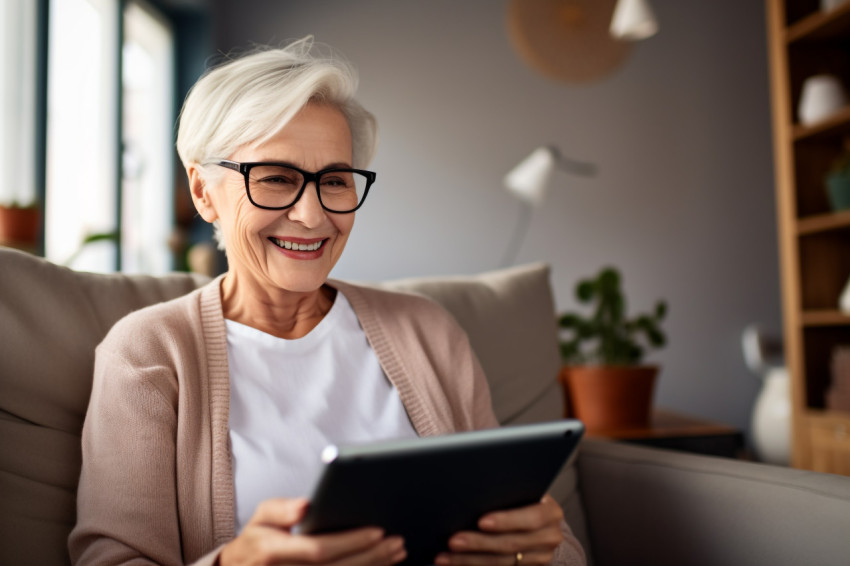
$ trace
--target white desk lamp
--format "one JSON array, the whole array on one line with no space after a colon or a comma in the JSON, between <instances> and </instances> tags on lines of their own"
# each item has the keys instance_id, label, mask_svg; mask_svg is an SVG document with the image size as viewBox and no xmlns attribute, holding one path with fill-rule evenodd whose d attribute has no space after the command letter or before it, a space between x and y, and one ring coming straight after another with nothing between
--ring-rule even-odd
<instances>
[{"instance_id":1,"label":"white desk lamp","mask_svg":"<svg viewBox=\"0 0 850 566\"><path fill-rule=\"evenodd\" d=\"M551 145L538 147L504 176L503 183L507 190L519 199L522 205L519 220L502 262L502 266L507 266L512 264L521 246L530 223L532 208L542 204L556 169L583 176L594 176L598 170L594 164L577 161L564 157L556 147Z\"/></svg>"}]
</instances>

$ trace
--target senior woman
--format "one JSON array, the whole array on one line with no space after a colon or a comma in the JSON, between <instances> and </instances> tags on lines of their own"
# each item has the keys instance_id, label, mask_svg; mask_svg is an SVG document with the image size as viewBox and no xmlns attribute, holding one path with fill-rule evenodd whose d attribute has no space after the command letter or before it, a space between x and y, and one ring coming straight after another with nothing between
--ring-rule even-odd
<instances>
[{"instance_id":1,"label":"senior woman","mask_svg":"<svg viewBox=\"0 0 850 566\"><path fill-rule=\"evenodd\" d=\"M298 564L389 565L405 560L404 540L371 527L324 535L297 534L291 529L303 517L320 465L318 455L325 445L430 435L497 426L486 381L464 334L446 312L428 300L327 279L347 243L356 215L377 175L365 170L377 144L375 119L353 99L357 78L352 68L337 57L317 54L309 37L283 48L261 50L225 63L203 75L187 97L180 118L177 148L188 175L192 199L201 218L213 224L228 257L228 272L188 296L137 311L117 323L97 349L92 397L83 433L83 463L78 495L78 522L68 542L76 564ZM583 551L562 520L561 508L548 495L537 505L484 515L476 531L455 533L436 564L583 564Z\"/></svg>"}]
</instances>

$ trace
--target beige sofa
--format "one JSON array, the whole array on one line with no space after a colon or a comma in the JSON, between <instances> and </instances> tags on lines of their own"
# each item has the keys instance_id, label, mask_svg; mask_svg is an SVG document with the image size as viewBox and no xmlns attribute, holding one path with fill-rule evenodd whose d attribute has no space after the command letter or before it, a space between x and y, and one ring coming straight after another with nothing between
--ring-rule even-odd
<instances>
[{"instance_id":1,"label":"beige sofa","mask_svg":"<svg viewBox=\"0 0 850 566\"><path fill-rule=\"evenodd\" d=\"M568 520L596 565L850 565L850 478L841 477L597 441L584 441L579 456L561 475L551 490L565 508ZM79 436L89 397L93 347L115 321L129 311L188 292L204 280L183 273L160 277L90 274L74 272L12 249L0 250L0 565L51 565L68 563L65 540L74 521L76 484L80 460ZM422 293L442 303L467 330L491 383L496 413L504 424L560 418L563 398L555 379L558 363L553 303L547 266L533 265L469 277L413 279L383 284L388 287Z\"/></svg>"}]
</instances>

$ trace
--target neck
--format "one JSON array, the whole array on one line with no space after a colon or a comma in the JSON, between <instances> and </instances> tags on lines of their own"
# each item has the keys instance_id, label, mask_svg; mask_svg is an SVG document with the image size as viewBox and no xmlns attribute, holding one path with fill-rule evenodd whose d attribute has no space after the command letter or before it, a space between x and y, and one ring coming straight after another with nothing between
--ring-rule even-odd
<instances>
[{"instance_id":1,"label":"neck","mask_svg":"<svg viewBox=\"0 0 850 566\"><path fill-rule=\"evenodd\" d=\"M295 292L278 289L270 289L257 285L244 284L232 271L224 277L221 288L223 310L225 318L257 329L277 337L287 339L297 339L305 336L316 327L332 307L336 293L334 289L326 285L309 292Z\"/></svg>"}]
</instances>

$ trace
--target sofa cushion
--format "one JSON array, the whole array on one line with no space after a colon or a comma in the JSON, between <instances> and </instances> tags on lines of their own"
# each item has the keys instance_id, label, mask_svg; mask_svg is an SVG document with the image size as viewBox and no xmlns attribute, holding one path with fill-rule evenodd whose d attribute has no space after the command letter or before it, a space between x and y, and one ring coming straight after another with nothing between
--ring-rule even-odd
<instances>
[{"instance_id":1,"label":"sofa cushion","mask_svg":"<svg viewBox=\"0 0 850 566\"><path fill-rule=\"evenodd\" d=\"M75 520L75 497L80 465L80 435L91 389L94 349L115 321L133 310L187 293L204 280L184 273L161 277L94 274L75 272L22 252L0 247L0 349L0 499L3 503L0 515L0 564L67 564L66 540Z\"/></svg>"},{"instance_id":2,"label":"sofa cushion","mask_svg":"<svg viewBox=\"0 0 850 566\"><path fill-rule=\"evenodd\" d=\"M563 400L557 387L559 364L555 310L549 279L550 269L546 264L534 264L468 276L428 277L405 279L382 283L382 287L426 295L439 303L451 313L467 333L490 384L496 416L502 425L561 418L563 413Z\"/></svg>"},{"instance_id":3,"label":"sofa cushion","mask_svg":"<svg viewBox=\"0 0 850 566\"><path fill-rule=\"evenodd\" d=\"M836 566L850 564L850 478L743 461L662 450L601 440L589 440L584 443L578 465L582 480L582 495L587 505L595 556L600 565L651 564L657 566L687 565L692 566L749 565L792 566L801 565Z\"/></svg>"}]
</instances>

